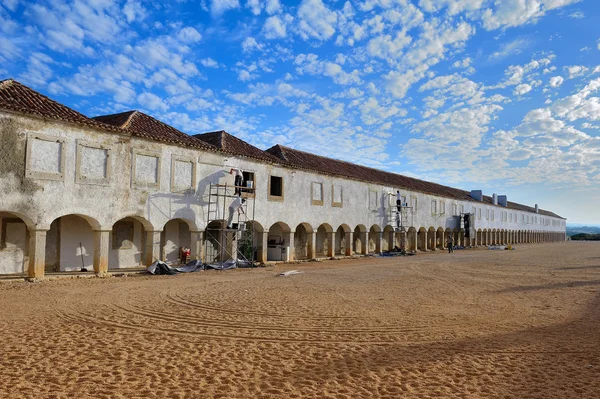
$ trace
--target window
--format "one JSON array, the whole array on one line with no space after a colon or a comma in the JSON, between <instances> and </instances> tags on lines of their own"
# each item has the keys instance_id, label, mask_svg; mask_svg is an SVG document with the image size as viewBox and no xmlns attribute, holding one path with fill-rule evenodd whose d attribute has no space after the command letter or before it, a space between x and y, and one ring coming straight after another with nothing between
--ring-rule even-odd
<instances>
[{"instance_id":1,"label":"window","mask_svg":"<svg viewBox=\"0 0 600 399\"><path fill-rule=\"evenodd\" d=\"M491 220L494 221L495 219L495 210L492 210L491 213Z\"/></svg>"},{"instance_id":2,"label":"window","mask_svg":"<svg viewBox=\"0 0 600 399\"><path fill-rule=\"evenodd\" d=\"M488 209L486 209L486 220L489 220L490 218L490 210Z\"/></svg>"},{"instance_id":3,"label":"window","mask_svg":"<svg viewBox=\"0 0 600 399\"><path fill-rule=\"evenodd\" d=\"M509 214L509 222L512 222L512 214Z\"/></svg>"},{"instance_id":4,"label":"window","mask_svg":"<svg viewBox=\"0 0 600 399\"><path fill-rule=\"evenodd\" d=\"M481 213L481 208L478 208L478 220L482 220L481 219L482 214L481 216L482 211Z\"/></svg>"},{"instance_id":5,"label":"window","mask_svg":"<svg viewBox=\"0 0 600 399\"><path fill-rule=\"evenodd\" d=\"M312 205L317 205L322 206L323 204L323 184L321 183L316 182L312 182L311 187L311 201Z\"/></svg>"},{"instance_id":6,"label":"window","mask_svg":"<svg viewBox=\"0 0 600 399\"><path fill-rule=\"evenodd\" d=\"M434 216L437 212L437 202L436 200L432 200L431 203L431 211Z\"/></svg>"},{"instance_id":7,"label":"window","mask_svg":"<svg viewBox=\"0 0 600 399\"><path fill-rule=\"evenodd\" d=\"M458 206L455 202L453 205L453 214L454 216L458 216Z\"/></svg>"},{"instance_id":8,"label":"window","mask_svg":"<svg viewBox=\"0 0 600 399\"><path fill-rule=\"evenodd\" d=\"M377 191L375 191L369 190L369 209L372 210L376 210L378 207L378 203L377 199L378 199Z\"/></svg>"},{"instance_id":9,"label":"window","mask_svg":"<svg viewBox=\"0 0 600 399\"><path fill-rule=\"evenodd\" d=\"M343 190L341 185L332 184L332 207L342 207L343 203Z\"/></svg>"},{"instance_id":10,"label":"window","mask_svg":"<svg viewBox=\"0 0 600 399\"><path fill-rule=\"evenodd\" d=\"M269 195L268 199L272 201L283 201L284 196L283 185L283 178L278 176L270 176L269 183Z\"/></svg>"},{"instance_id":11,"label":"window","mask_svg":"<svg viewBox=\"0 0 600 399\"><path fill-rule=\"evenodd\" d=\"M445 201L440 201L440 214L445 214Z\"/></svg>"},{"instance_id":12,"label":"window","mask_svg":"<svg viewBox=\"0 0 600 399\"><path fill-rule=\"evenodd\" d=\"M256 183L255 176L254 172L242 171L243 177L243 181L242 185L247 188L242 188L241 191L243 194L244 192L243 197L248 198L248 197L252 197L252 199L255 195L255 191Z\"/></svg>"},{"instance_id":13,"label":"window","mask_svg":"<svg viewBox=\"0 0 600 399\"><path fill-rule=\"evenodd\" d=\"M117 222L113 225L112 234L112 248L116 250L126 249L130 249L133 245L134 235L134 223L135 222L131 221L122 220Z\"/></svg>"},{"instance_id":14,"label":"window","mask_svg":"<svg viewBox=\"0 0 600 399\"><path fill-rule=\"evenodd\" d=\"M418 204L417 197L415 196L411 196L411 203L412 211L415 212L417 211Z\"/></svg>"},{"instance_id":15,"label":"window","mask_svg":"<svg viewBox=\"0 0 600 399\"><path fill-rule=\"evenodd\" d=\"M463 214L464 214L464 205L460 205L460 213Z\"/></svg>"},{"instance_id":16,"label":"window","mask_svg":"<svg viewBox=\"0 0 600 399\"><path fill-rule=\"evenodd\" d=\"M76 173L76 179L77 183L105 185L109 184L111 172L111 157L110 159L111 147L79 140L78 139L77 148Z\"/></svg>"}]
</instances>

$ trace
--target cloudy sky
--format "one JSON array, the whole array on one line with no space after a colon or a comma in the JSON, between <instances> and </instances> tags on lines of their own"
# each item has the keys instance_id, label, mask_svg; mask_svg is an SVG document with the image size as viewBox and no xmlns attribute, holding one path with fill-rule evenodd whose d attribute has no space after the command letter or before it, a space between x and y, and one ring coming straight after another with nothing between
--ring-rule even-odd
<instances>
[{"instance_id":1,"label":"cloudy sky","mask_svg":"<svg viewBox=\"0 0 600 399\"><path fill-rule=\"evenodd\" d=\"M89 116L139 109L190 134L223 129L261 148L279 144L469 190L482 188L485 194L505 194L513 201L554 211L575 223L600 223L600 5L597 0L391 0L344 1L304 0L285 3L280 0L222 0L157 2L138 0L34 1L0 0L0 79L11 77Z\"/></svg>"}]
</instances>

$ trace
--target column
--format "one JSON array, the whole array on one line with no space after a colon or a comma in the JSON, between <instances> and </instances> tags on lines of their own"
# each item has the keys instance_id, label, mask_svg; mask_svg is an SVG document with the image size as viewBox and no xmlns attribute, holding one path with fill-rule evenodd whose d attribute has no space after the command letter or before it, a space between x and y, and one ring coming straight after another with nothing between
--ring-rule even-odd
<instances>
[{"instance_id":1,"label":"column","mask_svg":"<svg viewBox=\"0 0 600 399\"><path fill-rule=\"evenodd\" d=\"M352 252L353 240L353 234L352 232L349 232L345 233L345 239L346 243L345 254L347 256L351 256L353 251Z\"/></svg>"},{"instance_id":2,"label":"column","mask_svg":"<svg viewBox=\"0 0 600 399\"><path fill-rule=\"evenodd\" d=\"M44 278L45 264L46 234L48 230L29 230L29 255L28 278L35 280Z\"/></svg>"},{"instance_id":3,"label":"column","mask_svg":"<svg viewBox=\"0 0 600 399\"><path fill-rule=\"evenodd\" d=\"M289 236L289 246L287 247L286 254L284 257L284 261L288 262L292 262L295 258L295 244L294 237L295 231L290 231Z\"/></svg>"},{"instance_id":4,"label":"column","mask_svg":"<svg viewBox=\"0 0 600 399\"><path fill-rule=\"evenodd\" d=\"M146 240L145 263L147 266L153 264L156 260L160 260L161 231L146 231L147 236Z\"/></svg>"},{"instance_id":5,"label":"column","mask_svg":"<svg viewBox=\"0 0 600 399\"><path fill-rule=\"evenodd\" d=\"M260 233L261 232L257 233L258 249L258 261L264 263L268 261L267 251L268 247L268 232L264 232Z\"/></svg>"},{"instance_id":6,"label":"column","mask_svg":"<svg viewBox=\"0 0 600 399\"><path fill-rule=\"evenodd\" d=\"M308 245L307 252L307 258L311 260L316 258L316 236L317 236L316 232L311 232L313 233L307 233L307 247Z\"/></svg>"},{"instance_id":7,"label":"column","mask_svg":"<svg viewBox=\"0 0 600 399\"><path fill-rule=\"evenodd\" d=\"M327 246L326 256L331 258L335 256L335 232L326 232L326 236Z\"/></svg>"},{"instance_id":8,"label":"column","mask_svg":"<svg viewBox=\"0 0 600 399\"><path fill-rule=\"evenodd\" d=\"M203 231L190 231L191 236L190 255L191 260L199 260L204 261L204 254L203 247L204 249L203 240Z\"/></svg>"},{"instance_id":9,"label":"column","mask_svg":"<svg viewBox=\"0 0 600 399\"><path fill-rule=\"evenodd\" d=\"M94 253L94 272L99 275L106 275L108 271L108 263L109 249L110 236L111 230L94 230L94 240L95 244Z\"/></svg>"}]
</instances>

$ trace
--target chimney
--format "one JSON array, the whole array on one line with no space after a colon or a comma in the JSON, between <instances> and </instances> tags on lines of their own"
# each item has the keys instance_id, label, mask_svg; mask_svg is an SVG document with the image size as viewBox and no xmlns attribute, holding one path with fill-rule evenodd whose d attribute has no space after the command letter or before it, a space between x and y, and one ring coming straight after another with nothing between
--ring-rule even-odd
<instances>
[{"instance_id":1,"label":"chimney","mask_svg":"<svg viewBox=\"0 0 600 399\"><path fill-rule=\"evenodd\" d=\"M507 196L505 195L499 195L498 198L498 203L502 206L507 207Z\"/></svg>"},{"instance_id":2,"label":"chimney","mask_svg":"<svg viewBox=\"0 0 600 399\"><path fill-rule=\"evenodd\" d=\"M495 192L492 196L492 201L493 205L498 205L498 196Z\"/></svg>"},{"instance_id":3,"label":"chimney","mask_svg":"<svg viewBox=\"0 0 600 399\"><path fill-rule=\"evenodd\" d=\"M535 204L535 213L539 213L539 209L538 204Z\"/></svg>"},{"instance_id":4,"label":"chimney","mask_svg":"<svg viewBox=\"0 0 600 399\"><path fill-rule=\"evenodd\" d=\"M483 200L483 194L482 190L471 190L470 195L470 197L478 201L482 202Z\"/></svg>"}]
</instances>

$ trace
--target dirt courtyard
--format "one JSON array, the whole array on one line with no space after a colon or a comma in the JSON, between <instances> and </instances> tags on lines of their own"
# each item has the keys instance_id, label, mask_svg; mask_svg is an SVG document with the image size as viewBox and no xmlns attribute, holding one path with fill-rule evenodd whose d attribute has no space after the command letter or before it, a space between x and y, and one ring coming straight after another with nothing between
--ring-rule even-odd
<instances>
[{"instance_id":1,"label":"dirt courtyard","mask_svg":"<svg viewBox=\"0 0 600 399\"><path fill-rule=\"evenodd\" d=\"M0 398L600 398L600 243L568 243L517 245L516 251L464 250L449 254L441 251L410 257L354 259L286 265L249 270L211 271L173 276L148 276L53 280L39 283L0 282ZM305 273L287 277L274 277L278 272L298 269Z\"/></svg>"}]
</instances>

